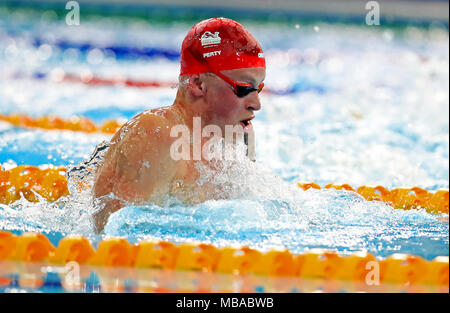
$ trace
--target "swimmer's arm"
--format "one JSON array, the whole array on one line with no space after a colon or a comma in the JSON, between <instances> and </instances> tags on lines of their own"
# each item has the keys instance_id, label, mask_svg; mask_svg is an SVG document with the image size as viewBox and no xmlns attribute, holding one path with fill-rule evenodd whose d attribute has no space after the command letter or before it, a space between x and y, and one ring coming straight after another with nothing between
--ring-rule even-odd
<instances>
[{"instance_id":1,"label":"swimmer's arm","mask_svg":"<svg viewBox=\"0 0 450 313\"><path fill-rule=\"evenodd\" d=\"M94 220L98 233L102 230L110 215L125 205L128 201L137 204L142 203L149 199L155 190L160 189L169 183L175 174L175 163L170 157L170 127L165 119L152 113L142 117L138 121L126 135L121 142L116 145L109 155L105 157L104 165L99 171L94 187L94 197L99 199L104 207L94 215ZM102 197L112 192L115 197Z\"/></svg>"},{"instance_id":2,"label":"swimmer's arm","mask_svg":"<svg viewBox=\"0 0 450 313\"><path fill-rule=\"evenodd\" d=\"M109 196L113 191L115 183L115 175L117 163L116 159L117 155L117 144L113 143L110 147L105 156L102 165L97 170L93 188L94 204L97 210L93 215L95 231L97 233L101 232L106 224L109 216L124 206L123 201L114 197ZM115 142L116 135L111 141L111 142Z\"/></svg>"}]
</instances>

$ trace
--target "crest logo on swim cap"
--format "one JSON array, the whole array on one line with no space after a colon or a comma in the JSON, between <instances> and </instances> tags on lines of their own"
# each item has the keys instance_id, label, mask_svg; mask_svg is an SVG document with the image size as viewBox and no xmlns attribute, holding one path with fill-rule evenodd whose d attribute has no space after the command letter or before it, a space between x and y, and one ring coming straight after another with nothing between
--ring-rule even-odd
<instances>
[{"instance_id":1,"label":"crest logo on swim cap","mask_svg":"<svg viewBox=\"0 0 450 313\"><path fill-rule=\"evenodd\" d=\"M206 31L201 37L201 44L203 47L206 46L218 44L220 44L221 40L221 39L219 36L219 32L215 32L214 34L209 31Z\"/></svg>"}]
</instances>

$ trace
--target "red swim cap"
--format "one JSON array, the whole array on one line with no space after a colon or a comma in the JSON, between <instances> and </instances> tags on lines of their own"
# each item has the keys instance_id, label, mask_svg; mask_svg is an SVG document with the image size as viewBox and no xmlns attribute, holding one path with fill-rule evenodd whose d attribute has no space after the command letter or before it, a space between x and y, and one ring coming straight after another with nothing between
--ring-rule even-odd
<instances>
[{"instance_id":1,"label":"red swim cap","mask_svg":"<svg viewBox=\"0 0 450 313\"><path fill-rule=\"evenodd\" d=\"M257 67L265 67L265 58L261 47L254 37L240 24L230 19L224 18L211 18L198 23L189 31L182 44L180 61L181 65L180 75L198 74L202 73L242 68Z\"/></svg>"}]
</instances>

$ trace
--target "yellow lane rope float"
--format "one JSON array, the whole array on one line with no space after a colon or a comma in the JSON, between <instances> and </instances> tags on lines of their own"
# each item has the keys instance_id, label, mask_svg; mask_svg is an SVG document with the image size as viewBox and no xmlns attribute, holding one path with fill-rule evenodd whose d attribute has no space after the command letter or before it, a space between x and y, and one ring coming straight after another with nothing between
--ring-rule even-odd
<instances>
[{"instance_id":1,"label":"yellow lane rope float","mask_svg":"<svg viewBox=\"0 0 450 313\"><path fill-rule=\"evenodd\" d=\"M312 249L296 256L287 250L274 250L263 252L247 247L225 247L219 248L209 244L198 244L190 243L176 244L165 241L156 242L144 240L132 245L123 238L110 238L100 241L96 251L85 237L75 235L67 236L60 240L56 248L45 235L36 233L25 233L19 236L0 230L0 261L28 262L39 262L51 264L65 264L69 262L99 267L158 269L243 275L250 274L264 276L307 278L364 282L371 269L367 264L378 266L380 283L388 283L406 285L449 286L449 258L441 256L429 261L417 256L405 254L394 254L386 258L377 258L371 254L360 252L345 256L334 252L321 249Z\"/></svg>"},{"instance_id":2,"label":"yellow lane rope float","mask_svg":"<svg viewBox=\"0 0 450 313\"><path fill-rule=\"evenodd\" d=\"M328 184L324 186L325 189L332 188L339 190L345 190L354 191L361 195L368 201L382 201L387 203L397 209L418 209L423 208L430 213L449 213L449 189L440 189L434 193L428 191L419 187L402 187L389 190L382 186L369 186L363 185L356 189L347 184ZM305 183L299 182L298 186L304 190L307 190L311 188L318 189L322 189L319 185L313 182L307 182Z\"/></svg>"},{"instance_id":3,"label":"yellow lane rope float","mask_svg":"<svg viewBox=\"0 0 450 313\"><path fill-rule=\"evenodd\" d=\"M88 118L75 116L68 119L64 119L54 116L46 116L38 118L33 118L23 114L12 114L7 116L0 114L0 121L7 122L19 127L32 128L51 130L65 130L78 131L90 133L97 132L101 132L109 134L113 134L120 128L123 123L115 120L110 120L105 122L101 125L96 125L93 121Z\"/></svg>"},{"instance_id":4,"label":"yellow lane rope float","mask_svg":"<svg viewBox=\"0 0 450 313\"><path fill-rule=\"evenodd\" d=\"M62 167L52 167L42 168L35 166L21 165L8 170L0 170L0 203L9 204L23 197L32 202L39 202L39 195L48 201L55 201L61 197L70 194L67 187L66 168ZM396 188L389 190L382 186L361 186L356 189L347 184L329 184L324 186L325 189L332 188L339 190L348 190L357 192L369 201L382 201L387 203L398 209L424 209L430 213L449 213L449 189L441 189L433 193L419 187L403 188ZM304 190L312 188L317 189L322 189L319 185L313 182L307 183L298 182L298 186Z\"/></svg>"}]
</instances>

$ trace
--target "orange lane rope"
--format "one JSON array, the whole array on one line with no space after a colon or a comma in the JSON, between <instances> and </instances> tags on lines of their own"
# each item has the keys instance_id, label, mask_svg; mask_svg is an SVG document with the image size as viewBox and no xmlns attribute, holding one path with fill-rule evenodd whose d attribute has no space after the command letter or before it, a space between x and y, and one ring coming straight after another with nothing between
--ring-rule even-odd
<instances>
[{"instance_id":1,"label":"orange lane rope","mask_svg":"<svg viewBox=\"0 0 450 313\"><path fill-rule=\"evenodd\" d=\"M356 189L347 184L328 184L323 188L333 188L339 190L345 190L354 191L363 196L366 200L373 201L382 201L388 203L396 209L412 209L425 208L430 213L449 213L449 189L441 189L433 193L418 187L402 187L389 190L382 186L369 186L363 185ZM299 182L298 186L304 190L307 190L311 188L318 189L322 189L319 185L313 182Z\"/></svg>"},{"instance_id":2,"label":"orange lane rope","mask_svg":"<svg viewBox=\"0 0 450 313\"><path fill-rule=\"evenodd\" d=\"M67 186L66 171L65 167L50 167L45 169L34 166L21 165L5 171L0 169L0 203L9 204L23 197L32 202L36 202L40 201L36 193L48 201L55 201L61 197L69 194Z\"/></svg>"},{"instance_id":3,"label":"orange lane rope","mask_svg":"<svg viewBox=\"0 0 450 313\"><path fill-rule=\"evenodd\" d=\"M23 197L32 202L38 202L39 198L37 194L49 201L54 201L69 194L67 186L66 172L66 168L62 167L52 167L42 168L35 166L21 165L8 170L4 170L0 169L0 203L9 204ZM419 187L403 188L396 188L389 190L382 186L362 186L356 189L347 184L340 185L334 184L327 184L324 188L333 188L339 190L343 189L357 192L369 201L383 201L388 203L398 209L418 209L423 208L432 213L449 213L449 193L448 189L442 189L433 193ZM320 185L313 183L303 183L299 182L298 186L304 190L312 188L321 189Z\"/></svg>"},{"instance_id":4,"label":"orange lane rope","mask_svg":"<svg viewBox=\"0 0 450 313\"><path fill-rule=\"evenodd\" d=\"M12 114L7 116L0 114L0 121L7 122L19 127L44 129L51 130L65 130L78 131L90 133L97 132L101 132L109 134L113 134L123 125L119 121L113 120L106 121L101 125L97 125L88 118L75 116L68 119L64 119L54 116L46 116L38 118L33 118L23 114Z\"/></svg>"},{"instance_id":5,"label":"orange lane rope","mask_svg":"<svg viewBox=\"0 0 450 313\"><path fill-rule=\"evenodd\" d=\"M57 248L52 244L45 235L36 233L25 233L19 236L0 230L0 261L6 260L18 262L46 262L50 264L65 264L69 262L76 262L80 265L88 265L100 267L151 268L187 271L233 274L252 274L266 276L285 276L307 278L316 278L329 280L366 281L368 273L376 266L378 266L380 282L407 285L420 285L449 286L449 257L441 256L429 261L417 256L405 254L394 254L386 258L377 258L370 253L360 252L345 256L338 253L321 249L312 249L296 256L288 250L274 250L263 252L247 247L224 247L220 248L204 243L197 244L191 243L176 244L165 241L156 242L143 240L133 245L122 238L110 238L102 240L95 251L88 239L81 236L71 235L60 240Z\"/></svg>"}]
</instances>

